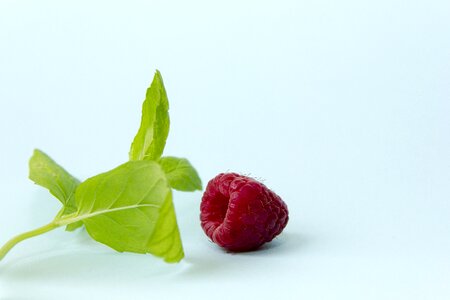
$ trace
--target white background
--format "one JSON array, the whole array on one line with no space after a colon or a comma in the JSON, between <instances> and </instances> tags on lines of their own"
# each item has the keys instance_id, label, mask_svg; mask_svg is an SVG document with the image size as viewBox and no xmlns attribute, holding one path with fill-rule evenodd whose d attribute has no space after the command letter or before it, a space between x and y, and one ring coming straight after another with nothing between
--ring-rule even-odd
<instances>
[{"instance_id":1,"label":"white background","mask_svg":"<svg viewBox=\"0 0 450 300\"><path fill-rule=\"evenodd\" d=\"M142 100L157 67L163 74L171 106L171 130L165 154L190 158L205 183L219 172L236 171L262 179L288 203L291 221L281 236L258 252L230 255L209 242L198 224L200 193L175 193L175 203L187 258L179 264L169 265L149 255L121 254L92 241L83 230L71 235L61 229L19 244L0 264L0 299L396 299L450 299L450 2L446 1L215 1L24 1L0 0L0 243L21 232L46 224L58 210L58 201L27 179L27 162L35 147L42 149L73 174L82 179L110 169L126 161L130 143L138 127Z\"/></svg>"}]
</instances>

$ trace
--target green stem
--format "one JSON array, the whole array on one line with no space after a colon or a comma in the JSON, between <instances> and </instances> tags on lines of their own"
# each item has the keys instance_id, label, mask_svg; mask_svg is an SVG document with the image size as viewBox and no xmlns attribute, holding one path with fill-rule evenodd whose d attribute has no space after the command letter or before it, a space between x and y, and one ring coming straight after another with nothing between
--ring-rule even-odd
<instances>
[{"instance_id":1,"label":"green stem","mask_svg":"<svg viewBox=\"0 0 450 300\"><path fill-rule=\"evenodd\" d=\"M51 222L51 223L33 230L20 234L11 239L1 248L0 249L0 262L8 252L18 243L29 238L45 233L54 229L60 226L62 226L53 222Z\"/></svg>"}]
</instances>

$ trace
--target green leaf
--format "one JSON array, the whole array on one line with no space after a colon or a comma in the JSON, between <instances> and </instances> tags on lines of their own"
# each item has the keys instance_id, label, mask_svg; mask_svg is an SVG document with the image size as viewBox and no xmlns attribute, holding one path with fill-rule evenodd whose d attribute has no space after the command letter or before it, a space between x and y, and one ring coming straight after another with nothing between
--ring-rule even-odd
<instances>
[{"instance_id":1,"label":"green leaf","mask_svg":"<svg viewBox=\"0 0 450 300\"><path fill-rule=\"evenodd\" d=\"M162 157L159 161L160 164L165 173L171 187L177 190L182 191L189 191L202 190L202 183L200 178L197 172L187 159L168 156L166 157Z\"/></svg>"},{"instance_id":2,"label":"green leaf","mask_svg":"<svg viewBox=\"0 0 450 300\"><path fill-rule=\"evenodd\" d=\"M76 229L81 227L83 226L83 222L81 221L77 221L79 222L72 223L67 225L65 229L67 231L71 231L69 232L76 230ZM66 212L65 212L66 214L68 213Z\"/></svg>"},{"instance_id":3,"label":"green leaf","mask_svg":"<svg viewBox=\"0 0 450 300\"><path fill-rule=\"evenodd\" d=\"M163 152L168 134L169 130L170 121L168 112L169 106L167 95L160 72L157 70L151 85L147 90L146 97L143 103L142 110L142 114L140 127L132 143L129 155L130 160L156 160L160 158Z\"/></svg>"},{"instance_id":4,"label":"green leaf","mask_svg":"<svg viewBox=\"0 0 450 300\"><path fill-rule=\"evenodd\" d=\"M49 192L57 198L64 205L60 213L62 215L70 214L76 212L77 210L75 202L75 191L80 182L80 181L71 175L46 154L38 149L35 149L29 163L29 178L37 184L49 190ZM66 227L66 230L71 231L83 225L79 222Z\"/></svg>"},{"instance_id":5,"label":"green leaf","mask_svg":"<svg viewBox=\"0 0 450 300\"><path fill-rule=\"evenodd\" d=\"M76 188L80 182L60 166L45 153L37 149L36 148L29 162L29 178L37 184L42 186L48 189L52 195L59 199L62 204L75 207L75 201L73 196Z\"/></svg>"},{"instance_id":6,"label":"green leaf","mask_svg":"<svg viewBox=\"0 0 450 300\"><path fill-rule=\"evenodd\" d=\"M184 255L172 200L172 194L164 173L158 163L151 161L130 161L108 172L93 177L80 184L75 195L78 210L75 214L61 218L60 223L67 224L82 220L88 232L92 238L120 252L150 253L162 257L168 262L176 262L182 259Z\"/></svg>"}]
</instances>

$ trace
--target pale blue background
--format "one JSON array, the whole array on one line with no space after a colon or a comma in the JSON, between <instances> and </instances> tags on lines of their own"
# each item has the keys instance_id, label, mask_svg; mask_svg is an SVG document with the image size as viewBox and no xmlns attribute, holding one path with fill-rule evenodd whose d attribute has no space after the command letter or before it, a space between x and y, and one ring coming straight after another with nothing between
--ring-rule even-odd
<instances>
[{"instance_id":1,"label":"pale blue background","mask_svg":"<svg viewBox=\"0 0 450 300\"><path fill-rule=\"evenodd\" d=\"M82 180L126 161L129 145L139 125L141 103L156 67L162 72L170 100L172 125L165 154L188 157L200 173L204 183L219 172L236 171L260 178L284 198L290 209L290 222L281 237L260 252L233 255L224 253L208 241L199 227L198 209L201 193L175 193L175 202L187 258L179 265L166 265L151 256L120 254L91 241L82 230L74 235L58 230L20 245L0 264L0 299L266 299L450 299L450 1L108 1L22 1L0 0L0 188L0 244L16 234L47 223L58 209L57 201L27 180L27 161L35 147L41 148Z\"/></svg>"}]
</instances>

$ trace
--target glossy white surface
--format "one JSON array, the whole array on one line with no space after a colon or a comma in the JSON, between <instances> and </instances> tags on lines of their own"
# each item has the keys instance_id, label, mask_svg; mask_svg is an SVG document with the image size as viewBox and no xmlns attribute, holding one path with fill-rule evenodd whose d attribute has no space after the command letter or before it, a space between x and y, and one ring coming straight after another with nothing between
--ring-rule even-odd
<instances>
[{"instance_id":1,"label":"glossy white surface","mask_svg":"<svg viewBox=\"0 0 450 300\"><path fill-rule=\"evenodd\" d=\"M258 252L228 255L209 242L199 227L198 210L201 193L175 193L175 203L186 254L184 262L170 266L151 256L120 254L90 240L83 230L72 234L57 230L18 245L0 264L0 299L409 299L450 299L450 82L450 5L448 1L228 1L221 3L209 1L128 1L121 4L98 1L4 1L0 1L0 176L0 244L12 236L49 222L58 209L58 201L27 179L27 161L35 146L43 150L81 180L112 168L126 160L130 143L139 125L141 101L156 67L162 72L171 104L171 130L165 154L188 157L200 173L204 183L221 171L237 171L260 178L288 202L291 220L282 236Z\"/></svg>"}]
</instances>

